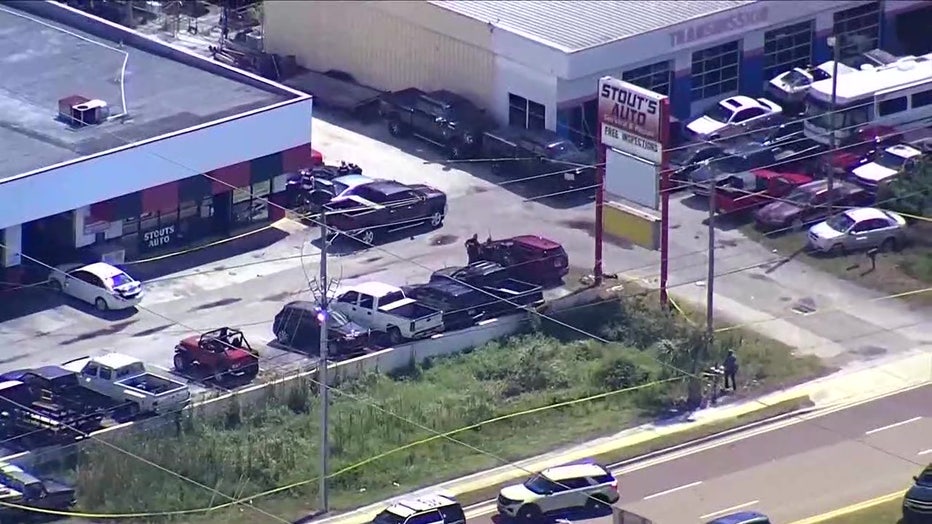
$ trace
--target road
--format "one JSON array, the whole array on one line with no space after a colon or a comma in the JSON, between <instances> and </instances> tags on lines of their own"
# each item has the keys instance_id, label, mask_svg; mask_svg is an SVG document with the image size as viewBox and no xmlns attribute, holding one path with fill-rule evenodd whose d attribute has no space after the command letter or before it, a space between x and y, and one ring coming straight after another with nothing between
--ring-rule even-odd
<instances>
[{"instance_id":1,"label":"road","mask_svg":"<svg viewBox=\"0 0 932 524\"><path fill-rule=\"evenodd\" d=\"M716 443L616 470L622 496L619 506L653 520L655 524L675 524L706 521L744 508L764 512L776 523L787 523L906 488L910 480L932 457L932 386L926 386L738 440ZM612 524L611 516L576 515L571 520L590 524ZM500 524L498 516L485 515L469 519L471 524Z\"/></svg>"},{"instance_id":2,"label":"road","mask_svg":"<svg viewBox=\"0 0 932 524\"><path fill-rule=\"evenodd\" d=\"M182 334L227 325L241 326L254 345L263 346L271 337L270 321L287 299L308 298L307 275L317 273L316 229L306 229L268 246L148 282L142 309L128 318L111 314L103 317L82 306L34 289L0 305L0 343L6 348L0 370L54 363L105 350L117 350L134 355L163 368L171 367L172 347ZM564 243L575 276L591 271L593 204L585 197L529 202L526 197L542 193L534 183L512 184L487 172L485 165L454 166L442 161L432 147L412 140L397 141L388 137L381 124L347 123L321 113L328 120L314 119L314 143L331 162L347 160L359 163L369 175L409 182L427 182L449 193L449 215L442 230L413 232L384 246L332 258L330 272L346 284L370 278L403 285L425 279L432 269L465 263L463 240L475 233L498 237L537 232ZM932 314L912 310L893 301L871 302L877 295L819 273L795 260L778 264L774 254L727 227L718 232L716 299L717 308L736 321L750 321L762 332L835 362L897 354L932 342ZM704 297L705 290L694 283L705 278L706 214L692 197L678 196L671 211L671 284L679 295ZM637 247L611 244L605 250L605 270L649 279L656 274L658 254ZM271 369L303 362L303 357L273 348L265 348L265 367ZM803 299L815 305L819 314L805 316L792 313L792 306Z\"/></svg>"}]
</instances>

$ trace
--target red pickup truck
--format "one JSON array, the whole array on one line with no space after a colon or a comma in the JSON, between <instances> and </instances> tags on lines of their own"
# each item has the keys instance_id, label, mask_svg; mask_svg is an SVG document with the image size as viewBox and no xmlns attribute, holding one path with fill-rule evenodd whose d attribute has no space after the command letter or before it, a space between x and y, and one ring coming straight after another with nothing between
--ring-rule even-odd
<instances>
[{"instance_id":1,"label":"red pickup truck","mask_svg":"<svg viewBox=\"0 0 932 524\"><path fill-rule=\"evenodd\" d=\"M756 208L788 194L797 187L813 180L811 176L805 174L780 172L767 169L756 169L745 173L731 177L722 185L717 188L715 198L715 209L718 214L727 214L745 212Z\"/></svg>"}]
</instances>

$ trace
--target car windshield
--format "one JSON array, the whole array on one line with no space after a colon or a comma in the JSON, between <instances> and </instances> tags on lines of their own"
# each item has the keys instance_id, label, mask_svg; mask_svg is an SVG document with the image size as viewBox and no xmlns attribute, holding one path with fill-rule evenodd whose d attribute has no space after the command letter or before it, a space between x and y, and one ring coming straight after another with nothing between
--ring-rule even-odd
<instances>
[{"instance_id":1,"label":"car windshield","mask_svg":"<svg viewBox=\"0 0 932 524\"><path fill-rule=\"evenodd\" d=\"M842 213L831 218L826 222L829 227L836 231L841 232L847 232L856 222L846 214Z\"/></svg>"},{"instance_id":2,"label":"car windshield","mask_svg":"<svg viewBox=\"0 0 932 524\"><path fill-rule=\"evenodd\" d=\"M566 140L562 140L554 143L549 144L546 148L549 153L554 156L569 154L578 152L578 148L571 142Z\"/></svg>"},{"instance_id":3,"label":"car windshield","mask_svg":"<svg viewBox=\"0 0 932 524\"><path fill-rule=\"evenodd\" d=\"M551 480L543 476L538 474L528 480L524 484L525 487L536 494L544 494L553 493L558 486Z\"/></svg>"},{"instance_id":4,"label":"car windshield","mask_svg":"<svg viewBox=\"0 0 932 524\"><path fill-rule=\"evenodd\" d=\"M384 510L376 516L372 522L372 524L402 524L405 519L396 514L392 513L387 510Z\"/></svg>"},{"instance_id":5,"label":"car windshield","mask_svg":"<svg viewBox=\"0 0 932 524\"><path fill-rule=\"evenodd\" d=\"M810 202L812 198L813 193L800 189L796 189L783 199L794 204L806 204Z\"/></svg>"},{"instance_id":6,"label":"car windshield","mask_svg":"<svg viewBox=\"0 0 932 524\"><path fill-rule=\"evenodd\" d=\"M332 191L334 196L338 196L343 194L350 187L343 183L336 181L331 181L332 187L331 191Z\"/></svg>"},{"instance_id":7,"label":"car windshield","mask_svg":"<svg viewBox=\"0 0 932 524\"><path fill-rule=\"evenodd\" d=\"M733 111L727 108L720 103L710 106L704 113L704 116L716 121L725 123L729 121L733 115Z\"/></svg>"},{"instance_id":8,"label":"car windshield","mask_svg":"<svg viewBox=\"0 0 932 524\"><path fill-rule=\"evenodd\" d=\"M788 73L783 79L784 83L794 88L803 87L811 84L811 80L809 76L795 69Z\"/></svg>"},{"instance_id":9,"label":"car windshield","mask_svg":"<svg viewBox=\"0 0 932 524\"><path fill-rule=\"evenodd\" d=\"M136 282L133 278L128 275L124 273L120 273L110 277L111 284L113 288Z\"/></svg>"},{"instance_id":10,"label":"car windshield","mask_svg":"<svg viewBox=\"0 0 932 524\"><path fill-rule=\"evenodd\" d=\"M330 327L341 327L346 325L350 323L350 319L340 312L332 310L330 310L330 314L328 319Z\"/></svg>"},{"instance_id":11,"label":"car windshield","mask_svg":"<svg viewBox=\"0 0 932 524\"><path fill-rule=\"evenodd\" d=\"M874 162L881 166L892 170L899 171L903 166L905 162L905 159L888 151L885 151L875 159Z\"/></svg>"},{"instance_id":12,"label":"car windshield","mask_svg":"<svg viewBox=\"0 0 932 524\"><path fill-rule=\"evenodd\" d=\"M712 162L712 164L716 170L725 173L738 173L749 169L749 162L747 157L741 156L730 155Z\"/></svg>"}]
</instances>

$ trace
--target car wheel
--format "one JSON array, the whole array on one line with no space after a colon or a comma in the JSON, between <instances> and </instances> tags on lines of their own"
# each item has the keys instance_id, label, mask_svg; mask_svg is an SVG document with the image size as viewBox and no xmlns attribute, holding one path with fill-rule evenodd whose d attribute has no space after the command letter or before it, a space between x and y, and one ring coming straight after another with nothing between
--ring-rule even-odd
<instances>
[{"instance_id":1,"label":"car wheel","mask_svg":"<svg viewBox=\"0 0 932 524\"><path fill-rule=\"evenodd\" d=\"M834 256L840 256L845 254L845 249L843 245L839 243L832 246L828 252L829 255Z\"/></svg>"},{"instance_id":2,"label":"car wheel","mask_svg":"<svg viewBox=\"0 0 932 524\"><path fill-rule=\"evenodd\" d=\"M173 358L173 363L175 370L180 372L184 372L188 371L189 367L189 363L187 359L182 355L180 353L176 353Z\"/></svg>"},{"instance_id":3,"label":"car wheel","mask_svg":"<svg viewBox=\"0 0 932 524\"><path fill-rule=\"evenodd\" d=\"M372 229L367 229L360 232L357 236L358 241L368 247L374 243L375 239L375 233Z\"/></svg>"},{"instance_id":4,"label":"car wheel","mask_svg":"<svg viewBox=\"0 0 932 524\"><path fill-rule=\"evenodd\" d=\"M399 327L392 326L387 329L387 333L389 342L393 345L397 345L403 342L404 338L401 333Z\"/></svg>"},{"instance_id":5,"label":"car wheel","mask_svg":"<svg viewBox=\"0 0 932 524\"><path fill-rule=\"evenodd\" d=\"M443 222L445 217L443 211L435 211L430 217L430 225L433 227L440 227Z\"/></svg>"},{"instance_id":6,"label":"car wheel","mask_svg":"<svg viewBox=\"0 0 932 524\"><path fill-rule=\"evenodd\" d=\"M107 311L109 309L108 305L106 301L103 297L99 297L95 300L94 304L97 310L103 312L103 311Z\"/></svg>"},{"instance_id":7,"label":"car wheel","mask_svg":"<svg viewBox=\"0 0 932 524\"><path fill-rule=\"evenodd\" d=\"M895 239L891 237L886 239L881 243L879 247L881 252L890 252L896 250L897 244Z\"/></svg>"},{"instance_id":8,"label":"car wheel","mask_svg":"<svg viewBox=\"0 0 932 524\"><path fill-rule=\"evenodd\" d=\"M797 218L797 219L793 220L791 225L792 229L792 231L802 231L804 227L804 225L801 219Z\"/></svg>"},{"instance_id":9,"label":"car wheel","mask_svg":"<svg viewBox=\"0 0 932 524\"><path fill-rule=\"evenodd\" d=\"M533 504L529 504L521 507L518 512L517 515L519 519L524 522L533 522L539 519L542 514L539 507Z\"/></svg>"},{"instance_id":10,"label":"car wheel","mask_svg":"<svg viewBox=\"0 0 932 524\"><path fill-rule=\"evenodd\" d=\"M605 500L603 496L599 495L591 495L587 497L585 506L587 510L594 511L598 511L603 509L607 507L609 503Z\"/></svg>"},{"instance_id":11,"label":"car wheel","mask_svg":"<svg viewBox=\"0 0 932 524\"><path fill-rule=\"evenodd\" d=\"M449 148L450 158L454 160L462 159L464 155L463 146L457 143L453 143L455 144L451 144Z\"/></svg>"},{"instance_id":12,"label":"car wheel","mask_svg":"<svg viewBox=\"0 0 932 524\"><path fill-rule=\"evenodd\" d=\"M59 293L63 291L62 285L61 282L55 279L50 279L48 283L49 288L54 292Z\"/></svg>"},{"instance_id":13,"label":"car wheel","mask_svg":"<svg viewBox=\"0 0 932 524\"><path fill-rule=\"evenodd\" d=\"M395 137L400 137L404 135L404 127L402 123L397 120L393 119L388 121L388 130L391 135Z\"/></svg>"}]
</instances>

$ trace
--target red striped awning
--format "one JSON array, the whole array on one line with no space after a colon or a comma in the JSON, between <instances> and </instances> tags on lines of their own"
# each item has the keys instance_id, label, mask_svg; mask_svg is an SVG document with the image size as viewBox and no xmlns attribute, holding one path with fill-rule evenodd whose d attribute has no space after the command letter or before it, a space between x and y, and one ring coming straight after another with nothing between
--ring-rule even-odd
<instances>
[{"instance_id":1,"label":"red striped awning","mask_svg":"<svg viewBox=\"0 0 932 524\"><path fill-rule=\"evenodd\" d=\"M162 211L173 210L179 208L179 183L175 181L143 190L141 198L141 211L144 213L154 213Z\"/></svg>"},{"instance_id":2,"label":"red striped awning","mask_svg":"<svg viewBox=\"0 0 932 524\"><path fill-rule=\"evenodd\" d=\"M235 188L248 188L251 183L251 162L242 162L236 164L208 172L208 174L211 180L212 194L218 194L231 191Z\"/></svg>"}]
</instances>

